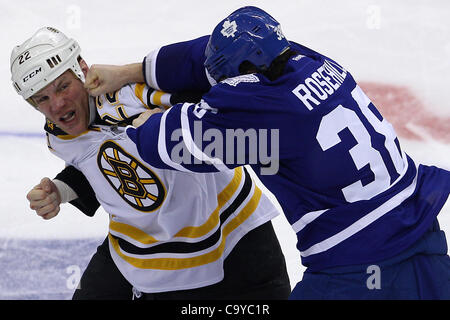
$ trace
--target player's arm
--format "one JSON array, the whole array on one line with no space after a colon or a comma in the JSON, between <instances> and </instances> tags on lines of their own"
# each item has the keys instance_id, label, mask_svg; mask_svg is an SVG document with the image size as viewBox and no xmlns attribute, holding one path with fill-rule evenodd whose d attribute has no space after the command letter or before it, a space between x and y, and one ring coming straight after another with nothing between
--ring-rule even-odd
<instances>
[{"instance_id":1,"label":"player's arm","mask_svg":"<svg viewBox=\"0 0 450 320\"><path fill-rule=\"evenodd\" d=\"M261 105L260 99L255 96L255 92L265 90L256 82L245 82L247 78L243 77L241 82L230 84L224 82L215 86L196 104L188 103L178 104L163 113L148 112L137 119L132 124L138 128L128 127L127 134L135 143L141 157L151 165L160 168L191 172L214 172L228 170L237 166L249 164L259 166L262 174L272 174L277 171L280 158L296 156L292 152L291 140L283 137L295 136L298 131L298 123L291 117L287 117L278 112L272 112L269 105ZM296 154L302 151L294 150Z\"/></svg>"},{"instance_id":2,"label":"player's arm","mask_svg":"<svg viewBox=\"0 0 450 320\"><path fill-rule=\"evenodd\" d=\"M148 110L159 109L165 110L180 102L191 102L195 103L200 101L201 96L191 92L175 93L168 93L151 88L144 83L135 83L125 85L120 89L107 94L96 97L95 102L98 114L101 120L109 124L118 125L128 125L142 113Z\"/></svg>"},{"instance_id":3,"label":"player's arm","mask_svg":"<svg viewBox=\"0 0 450 320\"><path fill-rule=\"evenodd\" d=\"M183 111L183 106L187 106L192 104L187 103L185 104L177 104L170 109L164 112L158 112L153 110L143 113L140 117L133 121L133 127L127 127L127 134L136 145L139 153L142 159L151 165L158 168L174 170L185 172L214 172L228 170L228 167L220 165L220 160L217 162L207 157L203 158L199 154L195 154L195 150L189 148L195 146L190 139L192 133L189 128L183 133L183 129L180 116ZM198 157L194 159L195 155Z\"/></svg>"},{"instance_id":4,"label":"player's arm","mask_svg":"<svg viewBox=\"0 0 450 320\"><path fill-rule=\"evenodd\" d=\"M92 65L89 69L85 81L85 87L92 96L97 96L118 90L129 83L141 83L145 82L144 76L142 70L142 63L134 63L120 66L118 65Z\"/></svg>"},{"instance_id":5,"label":"player's arm","mask_svg":"<svg viewBox=\"0 0 450 320\"><path fill-rule=\"evenodd\" d=\"M240 113L224 112L209 106L205 100L197 104L184 103L176 105L163 113L150 111L143 114L133 122L133 127L127 127L127 133L130 138L137 146L138 151L143 160L155 167L186 172L213 172L224 171L247 164L253 164L261 167L261 173L270 174L278 170L279 150L279 139L278 130L265 130L265 135L261 134L261 130L255 130L252 126L260 122L257 114L253 114L257 120L247 121ZM256 134L260 134L259 139Z\"/></svg>"},{"instance_id":6,"label":"player's arm","mask_svg":"<svg viewBox=\"0 0 450 320\"><path fill-rule=\"evenodd\" d=\"M146 82L149 86L158 89L169 92L181 92L192 91L207 92L215 82L209 77L204 66L205 56L205 49L208 42L209 36L204 36L193 40L176 43L164 46L150 53L144 58L142 71Z\"/></svg>"},{"instance_id":7,"label":"player's arm","mask_svg":"<svg viewBox=\"0 0 450 320\"><path fill-rule=\"evenodd\" d=\"M66 200L63 202L68 202L79 209L81 211L88 216L93 216L97 210L101 206L97 199L94 191L89 182L82 172L78 170L72 166L67 166L55 177L54 181L58 180L65 184L77 195L76 199L71 192L67 190L63 193L68 196L65 196L63 200Z\"/></svg>"},{"instance_id":8,"label":"player's arm","mask_svg":"<svg viewBox=\"0 0 450 320\"><path fill-rule=\"evenodd\" d=\"M91 94L96 96L119 89L128 83L139 82L144 82L150 87L167 92L188 92L196 94L207 92L210 88L214 81L208 77L206 70L203 64L205 60L204 53L209 36L206 36L192 40L168 45L151 52L144 59L143 63L135 63L122 66L100 65L93 65L87 73L85 85Z\"/></svg>"},{"instance_id":9,"label":"player's arm","mask_svg":"<svg viewBox=\"0 0 450 320\"><path fill-rule=\"evenodd\" d=\"M46 177L42 179L39 184L34 187L28 192L27 197L31 209L36 211L38 215L47 220L55 217L60 212L60 204L68 202L76 207L85 214L89 216L93 216L100 205L95 197L95 193L82 173L72 166L68 166L62 171L52 180Z\"/></svg>"}]
</instances>

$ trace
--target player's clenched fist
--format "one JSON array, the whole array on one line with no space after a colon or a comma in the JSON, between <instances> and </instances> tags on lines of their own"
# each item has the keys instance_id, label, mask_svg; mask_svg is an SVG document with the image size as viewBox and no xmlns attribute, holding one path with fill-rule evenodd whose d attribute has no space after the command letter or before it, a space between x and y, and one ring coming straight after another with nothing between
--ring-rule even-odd
<instances>
[{"instance_id":1,"label":"player's clenched fist","mask_svg":"<svg viewBox=\"0 0 450 320\"><path fill-rule=\"evenodd\" d=\"M140 63L132 64L120 66L110 65L91 65L86 76L84 87L88 90L90 95L95 96L115 91L119 89L128 83L139 82L144 82L144 78L142 72L142 66Z\"/></svg>"},{"instance_id":2,"label":"player's clenched fist","mask_svg":"<svg viewBox=\"0 0 450 320\"><path fill-rule=\"evenodd\" d=\"M43 178L38 185L37 185L27 194L27 198L30 203L30 208L36 212L40 216L44 219L48 220L54 217L58 214L60 210L61 198L58 190L55 184L48 178Z\"/></svg>"}]
</instances>

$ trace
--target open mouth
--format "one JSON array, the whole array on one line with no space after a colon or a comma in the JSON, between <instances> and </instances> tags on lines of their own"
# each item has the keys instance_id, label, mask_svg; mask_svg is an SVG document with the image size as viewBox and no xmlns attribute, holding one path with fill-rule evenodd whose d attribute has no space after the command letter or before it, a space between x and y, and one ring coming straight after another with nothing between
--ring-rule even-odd
<instances>
[{"instance_id":1,"label":"open mouth","mask_svg":"<svg viewBox=\"0 0 450 320\"><path fill-rule=\"evenodd\" d=\"M64 116L60 117L60 119L59 120L64 123L67 123L71 121L75 118L75 111L71 111L67 113Z\"/></svg>"}]
</instances>

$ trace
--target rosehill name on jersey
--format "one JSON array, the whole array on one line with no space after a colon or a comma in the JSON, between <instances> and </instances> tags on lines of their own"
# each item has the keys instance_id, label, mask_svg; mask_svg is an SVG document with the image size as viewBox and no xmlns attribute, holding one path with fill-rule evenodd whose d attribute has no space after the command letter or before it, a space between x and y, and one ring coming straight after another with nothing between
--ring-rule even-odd
<instances>
[{"instance_id":1,"label":"rosehill name on jersey","mask_svg":"<svg viewBox=\"0 0 450 320\"><path fill-rule=\"evenodd\" d=\"M326 59L322 66L305 79L304 83L299 84L292 92L300 99L309 110L313 109L312 103L316 106L320 105L320 101L324 101L338 89L344 81L348 73L341 67L337 65L334 65Z\"/></svg>"}]
</instances>

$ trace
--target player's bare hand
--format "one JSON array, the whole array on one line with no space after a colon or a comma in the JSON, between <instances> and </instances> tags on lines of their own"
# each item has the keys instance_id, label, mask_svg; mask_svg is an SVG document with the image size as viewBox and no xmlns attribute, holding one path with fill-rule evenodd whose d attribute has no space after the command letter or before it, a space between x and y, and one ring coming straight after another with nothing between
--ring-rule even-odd
<instances>
[{"instance_id":1,"label":"player's bare hand","mask_svg":"<svg viewBox=\"0 0 450 320\"><path fill-rule=\"evenodd\" d=\"M139 117L133 120L132 125L137 128L147 121L153 114L164 112L165 111L159 108L155 108L155 109L144 111L146 112L141 113Z\"/></svg>"},{"instance_id":2,"label":"player's bare hand","mask_svg":"<svg viewBox=\"0 0 450 320\"><path fill-rule=\"evenodd\" d=\"M91 95L96 96L110 92L118 89L125 85L124 81L121 76L121 66L109 65L92 65L89 69L85 81L85 87Z\"/></svg>"},{"instance_id":3,"label":"player's bare hand","mask_svg":"<svg viewBox=\"0 0 450 320\"><path fill-rule=\"evenodd\" d=\"M35 186L26 196L30 204L30 208L36 212L41 217L46 220L50 219L54 217L58 214L60 210L61 198L59 194L58 190L55 184L48 178L43 178L38 185Z\"/></svg>"},{"instance_id":4,"label":"player's bare hand","mask_svg":"<svg viewBox=\"0 0 450 320\"><path fill-rule=\"evenodd\" d=\"M84 86L92 96L98 96L102 94L109 93L119 89L128 83L137 82L144 82L144 78L142 72L142 64L136 63L137 64L132 64L120 66L116 65L92 65L89 69L86 77Z\"/></svg>"}]
</instances>

